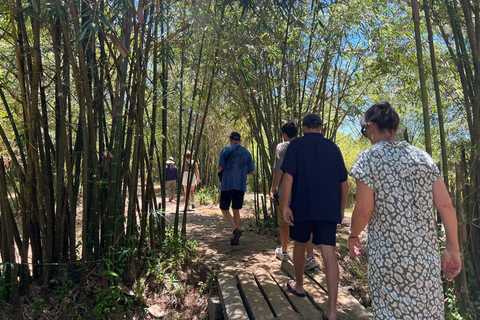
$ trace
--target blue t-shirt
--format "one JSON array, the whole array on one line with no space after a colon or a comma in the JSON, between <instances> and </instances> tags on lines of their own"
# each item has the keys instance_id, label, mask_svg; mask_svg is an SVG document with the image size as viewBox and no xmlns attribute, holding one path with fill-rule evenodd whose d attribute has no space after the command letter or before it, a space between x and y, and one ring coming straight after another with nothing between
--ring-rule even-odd
<instances>
[{"instance_id":1,"label":"blue t-shirt","mask_svg":"<svg viewBox=\"0 0 480 320\"><path fill-rule=\"evenodd\" d=\"M167 165L166 168L166 181L177 180L177 172L178 170L176 166L173 166L173 169L171 170L169 165Z\"/></svg>"},{"instance_id":2,"label":"blue t-shirt","mask_svg":"<svg viewBox=\"0 0 480 320\"><path fill-rule=\"evenodd\" d=\"M221 191L238 190L246 191L247 174L255 170L255 169L252 157L249 151L245 148L237 143L226 147L221 151L219 159L218 166L222 167L224 171L221 186ZM226 164L225 163L225 158L228 158Z\"/></svg>"},{"instance_id":3,"label":"blue t-shirt","mask_svg":"<svg viewBox=\"0 0 480 320\"><path fill-rule=\"evenodd\" d=\"M307 133L302 137L291 141L286 153L281 169L293 176L291 208L294 216L294 221L329 221L341 223L341 184L347 180L347 172L342 155L337 145L319 133Z\"/></svg>"}]
</instances>

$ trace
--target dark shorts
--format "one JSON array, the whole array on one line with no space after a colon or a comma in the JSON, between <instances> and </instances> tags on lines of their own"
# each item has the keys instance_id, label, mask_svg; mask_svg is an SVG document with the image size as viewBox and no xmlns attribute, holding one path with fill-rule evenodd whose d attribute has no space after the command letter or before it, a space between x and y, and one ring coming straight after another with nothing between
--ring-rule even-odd
<instances>
[{"instance_id":1,"label":"dark shorts","mask_svg":"<svg viewBox=\"0 0 480 320\"><path fill-rule=\"evenodd\" d=\"M294 240L299 242L304 243L308 242L312 233L313 233L313 238L312 242L315 244L334 246L336 245L336 235L337 223L329 221L309 221L295 222L294 220L294 227L290 226L290 238Z\"/></svg>"},{"instance_id":2,"label":"dark shorts","mask_svg":"<svg viewBox=\"0 0 480 320\"><path fill-rule=\"evenodd\" d=\"M243 205L244 193L246 193L242 190L230 190L228 191L221 191L220 202L220 209L223 210L228 210L230 206L230 204L232 205L232 209L241 209Z\"/></svg>"}]
</instances>

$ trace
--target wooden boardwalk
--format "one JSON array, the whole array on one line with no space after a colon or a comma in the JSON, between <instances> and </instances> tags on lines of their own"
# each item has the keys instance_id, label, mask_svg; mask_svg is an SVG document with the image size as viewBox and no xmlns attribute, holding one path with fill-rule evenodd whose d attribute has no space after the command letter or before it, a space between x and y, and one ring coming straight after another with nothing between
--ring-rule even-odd
<instances>
[{"instance_id":1,"label":"wooden boardwalk","mask_svg":"<svg viewBox=\"0 0 480 320\"><path fill-rule=\"evenodd\" d=\"M239 271L236 275L228 271L221 271L217 273L218 284L224 317L229 320L253 320L276 319L290 320L301 319L322 319L323 312L327 306L326 277L318 268L305 272L304 285L307 297L300 298L289 292L286 287L287 280L294 277L294 268L290 261L283 261L280 269L273 270L259 269L251 273ZM353 297L345 289L339 288L338 297L338 316L340 320L352 320L373 319L373 315L369 312Z\"/></svg>"}]
</instances>

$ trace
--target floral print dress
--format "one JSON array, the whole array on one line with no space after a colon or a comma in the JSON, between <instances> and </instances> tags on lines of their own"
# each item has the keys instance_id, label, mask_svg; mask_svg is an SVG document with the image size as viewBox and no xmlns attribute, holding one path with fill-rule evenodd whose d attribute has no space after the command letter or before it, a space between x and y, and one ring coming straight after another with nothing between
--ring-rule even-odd
<instances>
[{"instance_id":1,"label":"floral print dress","mask_svg":"<svg viewBox=\"0 0 480 320\"><path fill-rule=\"evenodd\" d=\"M360 153L350 171L350 175L366 184L374 192L375 198L374 210L367 229L368 266L368 278L375 319L429 319L444 319L443 292L441 277L441 262L434 210L432 185L441 174L433 160L426 152L405 142L391 141L381 141Z\"/></svg>"}]
</instances>

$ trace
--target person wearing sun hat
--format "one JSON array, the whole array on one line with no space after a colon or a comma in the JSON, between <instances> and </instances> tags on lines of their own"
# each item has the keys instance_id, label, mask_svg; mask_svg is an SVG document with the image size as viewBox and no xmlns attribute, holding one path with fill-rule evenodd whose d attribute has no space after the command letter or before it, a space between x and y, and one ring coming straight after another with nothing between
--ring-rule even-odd
<instances>
[{"instance_id":1,"label":"person wearing sun hat","mask_svg":"<svg viewBox=\"0 0 480 320\"><path fill-rule=\"evenodd\" d=\"M175 189L176 183L178 176L178 170L173 157L169 157L167 161L166 162L166 188L167 194L169 197L169 202L173 202L172 201L175 195Z\"/></svg>"}]
</instances>

